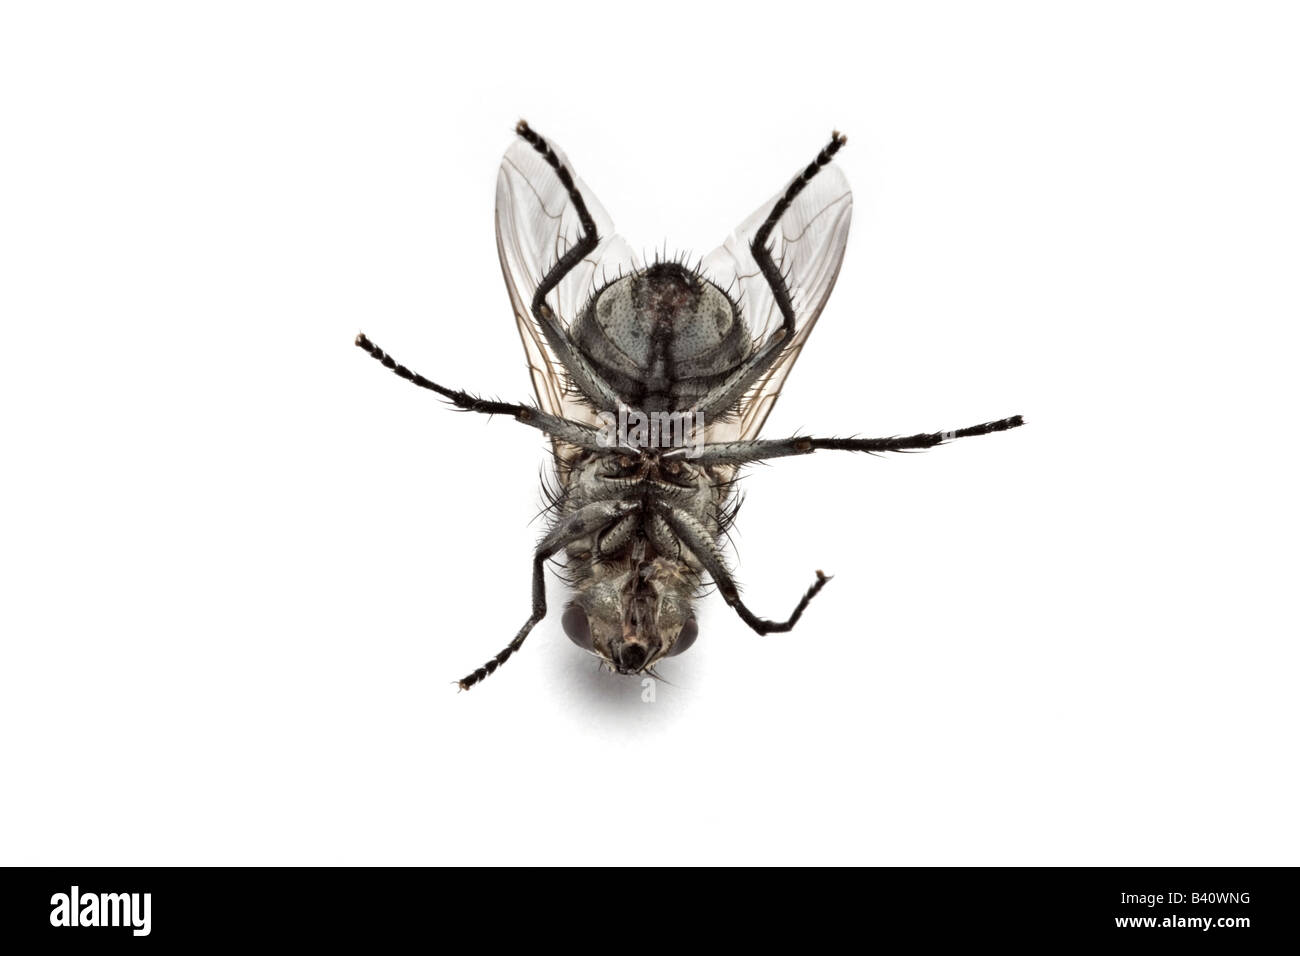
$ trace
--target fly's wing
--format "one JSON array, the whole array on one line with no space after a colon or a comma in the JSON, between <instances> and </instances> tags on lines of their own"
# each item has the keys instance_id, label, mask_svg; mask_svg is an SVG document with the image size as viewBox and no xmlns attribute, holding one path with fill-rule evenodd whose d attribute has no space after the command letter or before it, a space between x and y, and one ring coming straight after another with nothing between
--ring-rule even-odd
<instances>
[{"instance_id":1,"label":"fly's wing","mask_svg":"<svg viewBox=\"0 0 1300 956\"><path fill-rule=\"evenodd\" d=\"M839 273L844 254L852 211L852 194L845 175L834 163L822 169L806 186L772 231L769 242L775 260L789 287L797 324L792 340L771 367L742 398L735 420L710 425L707 441L749 440L756 437L779 397L783 385L825 305ZM722 245L703 260L702 271L724 289L730 285L741 306L742 317L756 343L761 343L782 324L782 316L772 293L749 249L753 238L784 192L785 188L746 219Z\"/></svg>"},{"instance_id":2,"label":"fly's wing","mask_svg":"<svg viewBox=\"0 0 1300 956\"><path fill-rule=\"evenodd\" d=\"M550 268L582 236L578 215L553 169L529 144L518 138L506 152L499 170L496 198L496 231L500 260L540 408L546 413L586 424L597 424L594 410L580 400L567 371L553 353L531 311L533 295ZM614 235L611 219L587 186L574 175L574 180L602 237L594 250L568 274L547 299L564 329L569 328L596 287L637 268L638 259L624 240ZM551 147L572 176L575 170L553 142Z\"/></svg>"}]
</instances>

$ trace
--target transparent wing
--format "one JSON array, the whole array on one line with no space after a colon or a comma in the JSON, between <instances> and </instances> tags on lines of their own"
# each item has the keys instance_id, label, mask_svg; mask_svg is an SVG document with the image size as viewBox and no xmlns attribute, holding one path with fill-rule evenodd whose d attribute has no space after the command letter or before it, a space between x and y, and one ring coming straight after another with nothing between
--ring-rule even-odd
<instances>
[{"instance_id":1,"label":"transparent wing","mask_svg":"<svg viewBox=\"0 0 1300 956\"><path fill-rule=\"evenodd\" d=\"M549 269L582 234L578 216L554 171L538 153L523 140L516 140L505 153L498 175L496 205L497 242L501 264L540 407L546 413L589 424L596 424L594 411L579 399L570 385L568 372L553 354L531 312L532 297ZM565 277L546 299L566 329L572 324L594 289L606 281L638 268L638 258L624 240L613 234L612 220L585 184L578 178L568 160L552 141L551 146L571 174L588 207L602 239L594 250Z\"/></svg>"},{"instance_id":2,"label":"transparent wing","mask_svg":"<svg viewBox=\"0 0 1300 956\"><path fill-rule=\"evenodd\" d=\"M771 233L773 255L789 287L796 317L796 331L790 345L741 401L736 420L710 425L708 441L748 440L757 436L781 393L784 383L825 305L841 268L852 214L852 194L846 178L839 168L831 163L806 186ZM782 324L782 317L769 287L750 252L750 243L785 189L759 208L719 247L703 260L702 271L724 289L730 285L740 303L743 317L756 342L762 342Z\"/></svg>"}]
</instances>

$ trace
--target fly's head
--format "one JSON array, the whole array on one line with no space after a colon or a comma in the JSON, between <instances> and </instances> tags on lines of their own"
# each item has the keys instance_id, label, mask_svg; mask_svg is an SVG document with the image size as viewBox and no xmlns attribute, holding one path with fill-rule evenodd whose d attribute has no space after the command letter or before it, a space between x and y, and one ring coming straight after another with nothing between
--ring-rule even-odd
<instances>
[{"instance_id":1,"label":"fly's head","mask_svg":"<svg viewBox=\"0 0 1300 956\"><path fill-rule=\"evenodd\" d=\"M699 634L692 603L700 584L700 569L689 560L661 517L643 507L621 517L569 551L567 566L574 588L574 599L561 618L565 632L574 643L594 654L620 674L642 673L659 661L687 650ZM605 455L586 463L574 487L590 492L590 482L637 482L651 479L664 489L672 479L686 483L691 469L677 458L664 459L656 453Z\"/></svg>"},{"instance_id":2,"label":"fly's head","mask_svg":"<svg viewBox=\"0 0 1300 956\"><path fill-rule=\"evenodd\" d=\"M688 567L676 561L657 556L641 561L627 560L604 563L594 569L592 576L579 584L573 602L561 618L564 630L574 643L599 657L620 674L642 673L662 659L682 653L694 643L699 632L691 603L699 580Z\"/></svg>"}]
</instances>

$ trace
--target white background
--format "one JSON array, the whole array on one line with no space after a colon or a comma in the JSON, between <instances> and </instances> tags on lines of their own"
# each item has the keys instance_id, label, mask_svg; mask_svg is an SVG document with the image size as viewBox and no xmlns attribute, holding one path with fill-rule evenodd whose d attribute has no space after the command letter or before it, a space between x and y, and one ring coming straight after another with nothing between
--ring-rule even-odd
<instances>
[{"instance_id":1,"label":"white background","mask_svg":"<svg viewBox=\"0 0 1300 956\"><path fill-rule=\"evenodd\" d=\"M1293 864L1297 863L1295 386L1300 238L1297 23L1287 4L674 4L7 4L0 25L0 386L3 420L0 862L11 864L670 862L950 864ZM840 283L766 432L876 435L951 428L1023 412L1028 428L891 460L825 453L754 470L737 536L740 576L758 613L784 616L819 567L836 576L793 633L759 639L710 596L695 650L669 663L652 705L636 683L600 673L549 617L505 669L467 695L451 683L504 646L526 616L544 440L508 420L454 414L352 348L358 330L433 379L509 399L530 397L492 237L495 170L520 115L562 146L633 245L707 251L842 128L851 138L839 160L855 190L855 222Z\"/></svg>"}]
</instances>

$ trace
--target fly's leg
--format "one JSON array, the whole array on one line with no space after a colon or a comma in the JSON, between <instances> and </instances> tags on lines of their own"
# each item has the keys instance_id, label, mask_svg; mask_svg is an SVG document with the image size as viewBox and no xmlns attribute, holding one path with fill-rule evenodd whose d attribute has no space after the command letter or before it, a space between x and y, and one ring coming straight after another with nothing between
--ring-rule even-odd
<instances>
[{"instance_id":1,"label":"fly's leg","mask_svg":"<svg viewBox=\"0 0 1300 956\"><path fill-rule=\"evenodd\" d=\"M856 439L795 437L777 440L760 440L706 444L692 463L700 467L722 464L739 465L756 461L811 453L818 450L838 450L873 453L923 450L943 444L954 439L991 434L1023 426L1023 416L1017 415L1009 418L950 431L884 438Z\"/></svg>"},{"instance_id":2,"label":"fly's leg","mask_svg":"<svg viewBox=\"0 0 1300 956\"><path fill-rule=\"evenodd\" d=\"M754 236L750 246L751 252L770 288L783 317L782 333L785 340L794 335L796 320L789 290L767 244L772 231L793 202L823 167L829 164L834 156L847 140L837 131L832 133L831 141L792 183Z\"/></svg>"},{"instance_id":3,"label":"fly's leg","mask_svg":"<svg viewBox=\"0 0 1300 956\"><path fill-rule=\"evenodd\" d=\"M588 505L563 518L542 540L534 554L532 584L532 613L515 637L505 648L479 668L457 682L460 690L468 690L496 671L519 649L535 625L545 616L547 609L544 566L546 561L571 542L586 535L591 535L616 522L630 512L640 507L639 503L626 501L605 501Z\"/></svg>"},{"instance_id":4,"label":"fly's leg","mask_svg":"<svg viewBox=\"0 0 1300 956\"><path fill-rule=\"evenodd\" d=\"M841 133L834 132L830 141L788 188L754 236L750 246L751 253L770 288L784 321L744 364L699 400L697 407L700 414L714 419L733 408L751 386L768 370L792 339L796 330L796 318L789 289L768 245L772 231L793 202L813 178L828 164L847 140Z\"/></svg>"},{"instance_id":5,"label":"fly's leg","mask_svg":"<svg viewBox=\"0 0 1300 956\"><path fill-rule=\"evenodd\" d=\"M749 610L736 594L734 582L719 582L719 588L724 597L748 626L761 636L770 633L783 633L792 630L806 608L811 601L831 578L818 569L815 581L807 590L788 619L783 622L775 622L758 617Z\"/></svg>"},{"instance_id":6,"label":"fly's leg","mask_svg":"<svg viewBox=\"0 0 1300 956\"><path fill-rule=\"evenodd\" d=\"M511 657L521 646L537 622L545 616L547 608L545 593L544 563L555 552L547 553L540 550L535 554L533 566L532 602L532 614L512 641L500 652L475 671L458 681L459 690L467 690L493 673Z\"/></svg>"},{"instance_id":7,"label":"fly's leg","mask_svg":"<svg viewBox=\"0 0 1300 956\"><path fill-rule=\"evenodd\" d=\"M531 305L531 311L551 347L579 390L599 408L615 408L619 403L619 395L584 358L546 301L546 297L598 244L600 240L595 222L570 172L547 142L521 119L516 126L516 132L551 166L578 214L582 233L577 243L567 250L550 269L537 287Z\"/></svg>"},{"instance_id":8,"label":"fly's leg","mask_svg":"<svg viewBox=\"0 0 1300 956\"><path fill-rule=\"evenodd\" d=\"M599 241L597 227L570 173L543 137L533 131L526 121L521 119L516 126L516 133L533 147L536 152L551 166L578 214L583 233L578 242L561 257L542 280L535 293L532 306L535 316L546 325L547 320L537 314L546 297L581 260L596 247Z\"/></svg>"},{"instance_id":9,"label":"fly's leg","mask_svg":"<svg viewBox=\"0 0 1300 956\"><path fill-rule=\"evenodd\" d=\"M588 450L600 450L604 448L599 439L599 433L596 429L542 412L535 408L517 404L485 400L466 392L446 388L404 367L371 342L364 334L359 334L354 343L398 376L420 387L431 390L447 399L459 409L493 415L498 414L509 415L522 423L538 429L555 438Z\"/></svg>"},{"instance_id":10,"label":"fly's leg","mask_svg":"<svg viewBox=\"0 0 1300 956\"><path fill-rule=\"evenodd\" d=\"M661 502L656 502L655 507L685 548L693 553L718 587L719 593L749 627L759 634L788 632L793 628L808 605L831 578L820 571L816 571L816 580L807 590L788 619L780 623L756 616L740 599L737 585L721 553L704 527L688 513Z\"/></svg>"}]
</instances>

